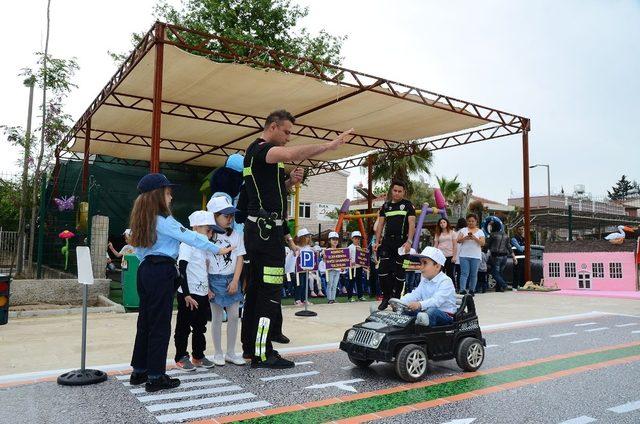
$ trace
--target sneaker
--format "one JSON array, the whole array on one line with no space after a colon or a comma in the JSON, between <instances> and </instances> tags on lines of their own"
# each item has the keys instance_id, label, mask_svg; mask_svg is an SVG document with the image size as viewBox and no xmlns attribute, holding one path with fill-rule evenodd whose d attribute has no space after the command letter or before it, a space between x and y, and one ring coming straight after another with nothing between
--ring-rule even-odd
<instances>
[{"instance_id":1,"label":"sneaker","mask_svg":"<svg viewBox=\"0 0 640 424\"><path fill-rule=\"evenodd\" d=\"M354 298L350 298L349 301L350 302L355 302L355 299Z\"/></svg>"},{"instance_id":2,"label":"sneaker","mask_svg":"<svg viewBox=\"0 0 640 424\"><path fill-rule=\"evenodd\" d=\"M321 291L320 291L317 296L320 297L325 297L325 294Z\"/></svg>"},{"instance_id":3,"label":"sneaker","mask_svg":"<svg viewBox=\"0 0 640 424\"><path fill-rule=\"evenodd\" d=\"M215 364L207 358L203 357L202 359L198 359L194 358L192 362L195 367L212 368L213 368Z\"/></svg>"},{"instance_id":4,"label":"sneaker","mask_svg":"<svg viewBox=\"0 0 640 424\"><path fill-rule=\"evenodd\" d=\"M250 353L243 352L242 357L243 359L247 360L251 360L253 357L254 356Z\"/></svg>"},{"instance_id":5,"label":"sneaker","mask_svg":"<svg viewBox=\"0 0 640 424\"><path fill-rule=\"evenodd\" d=\"M274 342L282 344L286 344L290 343L290 339L284 335L283 334L279 334L281 335L275 336L272 338L272 342Z\"/></svg>"},{"instance_id":6,"label":"sneaker","mask_svg":"<svg viewBox=\"0 0 640 424\"><path fill-rule=\"evenodd\" d=\"M295 367L295 362L283 358L278 354L272 354L266 361L256 360L252 360L251 368L257 368L280 369L286 369Z\"/></svg>"},{"instance_id":7,"label":"sneaker","mask_svg":"<svg viewBox=\"0 0 640 424\"><path fill-rule=\"evenodd\" d=\"M310 292L309 297L313 297L314 298L318 296L314 293L314 292Z\"/></svg>"},{"instance_id":8,"label":"sneaker","mask_svg":"<svg viewBox=\"0 0 640 424\"><path fill-rule=\"evenodd\" d=\"M224 366L225 364L225 358L223 354L214 354L213 359L213 363L218 366Z\"/></svg>"},{"instance_id":9,"label":"sneaker","mask_svg":"<svg viewBox=\"0 0 640 424\"><path fill-rule=\"evenodd\" d=\"M364 296L362 296L358 299L361 301L367 301L366 297Z\"/></svg>"},{"instance_id":10,"label":"sneaker","mask_svg":"<svg viewBox=\"0 0 640 424\"><path fill-rule=\"evenodd\" d=\"M313 305L313 303L309 301L307 301L301 304L303 305L300 306L304 306L304 304L309 305L307 306Z\"/></svg>"},{"instance_id":11,"label":"sneaker","mask_svg":"<svg viewBox=\"0 0 640 424\"><path fill-rule=\"evenodd\" d=\"M304 303L302 301L298 300L295 301L295 306L304 306Z\"/></svg>"},{"instance_id":12,"label":"sneaker","mask_svg":"<svg viewBox=\"0 0 640 424\"><path fill-rule=\"evenodd\" d=\"M138 372L134 372L130 375L130 379L129 381L131 385L139 385L147 382L148 378L148 376L147 372L143 372L137 373Z\"/></svg>"},{"instance_id":13,"label":"sneaker","mask_svg":"<svg viewBox=\"0 0 640 424\"><path fill-rule=\"evenodd\" d=\"M190 360L189 356L184 356L183 358L178 361L176 361L176 366L181 369L185 371L196 371L196 369L192 362Z\"/></svg>"},{"instance_id":14,"label":"sneaker","mask_svg":"<svg viewBox=\"0 0 640 424\"><path fill-rule=\"evenodd\" d=\"M155 392L160 390L171 389L177 388L180 384L180 380L176 378L170 378L168 375L164 374L162 376L153 379L149 379L145 385L145 392Z\"/></svg>"},{"instance_id":15,"label":"sneaker","mask_svg":"<svg viewBox=\"0 0 640 424\"><path fill-rule=\"evenodd\" d=\"M382 311L383 310L387 309L387 308L389 304L388 300L384 299L383 299L378 307L378 310Z\"/></svg>"},{"instance_id":16,"label":"sneaker","mask_svg":"<svg viewBox=\"0 0 640 424\"><path fill-rule=\"evenodd\" d=\"M328 304L334 304L335 302L335 300L330 300L329 299Z\"/></svg>"},{"instance_id":17,"label":"sneaker","mask_svg":"<svg viewBox=\"0 0 640 424\"><path fill-rule=\"evenodd\" d=\"M224 356L224 360L235 365L241 366L246 365L246 361L241 357L234 353L232 354L225 354Z\"/></svg>"}]
</instances>

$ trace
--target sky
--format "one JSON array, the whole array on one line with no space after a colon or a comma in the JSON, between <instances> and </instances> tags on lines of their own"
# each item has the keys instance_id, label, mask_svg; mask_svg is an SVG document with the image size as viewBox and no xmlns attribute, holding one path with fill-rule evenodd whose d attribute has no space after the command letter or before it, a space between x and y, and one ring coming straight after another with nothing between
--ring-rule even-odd
<instances>
[{"instance_id":1,"label":"sky","mask_svg":"<svg viewBox=\"0 0 640 424\"><path fill-rule=\"evenodd\" d=\"M347 35L342 52L345 67L531 118L530 164L550 164L551 192L571 192L576 184L584 184L587 192L601 198L623 174L640 181L640 137L636 128L640 111L640 1L548 0L458 1L374 1L296 0L311 11L300 23L314 32L324 29L333 34ZM77 120L117 68L106 52L129 50L131 32L149 29L154 20L151 13L154 0L100 2L96 1L53 0L50 51L55 57L76 57L80 67L76 80L79 87L71 93L65 110ZM522 194L522 137L513 136L435 152L430 182L435 183L435 175L458 179L471 184L476 195L501 202ZM34 52L43 49L46 0L23 0L19 2L1 2L0 15L12 18L4 20L5 43L0 47L3 59L0 69L0 125L26 125L28 92L18 75L21 68L34 64ZM17 172L18 151L0 137L0 173ZM531 195L547 194L546 170L538 167L531 170ZM353 169L350 184L366 181L366 175ZM7 42L6 34L13 34L13 42Z\"/></svg>"}]
</instances>

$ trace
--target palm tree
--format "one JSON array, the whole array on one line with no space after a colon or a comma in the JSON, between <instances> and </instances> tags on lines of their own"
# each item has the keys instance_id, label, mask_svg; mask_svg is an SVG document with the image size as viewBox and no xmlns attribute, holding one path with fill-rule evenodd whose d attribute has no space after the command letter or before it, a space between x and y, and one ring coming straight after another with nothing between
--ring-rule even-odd
<instances>
[{"instance_id":1,"label":"palm tree","mask_svg":"<svg viewBox=\"0 0 640 424\"><path fill-rule=\"evenodd\" d=\"M396 179L404 181L408 184L408 193L412 192L412 182L409 177L413 175L425 174L430 175L430 169L433 163L433 155L428 149L421 151L417 151L411 155L407 156L400 156L392 152L376 154L373 158L373 164L372 177L374 182L381 181L390 181ZM417 144L413 140L410 144Z\"/></svg>"},{"instance_id":2,"label":"palm tree","mask_svg":"<svg viewBox=\"0 0 640 424\"><path fill-rule=\"evenodd\" d=\"M452 204L457 203L460 199L462 193L461 186L461 182L458 181L458 176L456 175L453 179L449 179L445 177L436 177L439 187L447 203Z\"/></svg>"}]
</instances>

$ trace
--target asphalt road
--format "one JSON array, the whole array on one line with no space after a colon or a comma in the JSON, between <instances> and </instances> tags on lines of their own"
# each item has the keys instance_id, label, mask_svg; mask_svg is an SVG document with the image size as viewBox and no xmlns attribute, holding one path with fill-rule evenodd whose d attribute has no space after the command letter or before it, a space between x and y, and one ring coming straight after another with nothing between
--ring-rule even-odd
<instances>
[{"instance_id":1,"label":"asphalt road","mask_svg":"<svg viewBox=\"0 0 640 424\"><path fill-rule=\"evenodd\" d=\"M439 389L445 395L489 387L497 391L381 419L385 422L482 423L537 423L640 422L640 364L637 360L555 378L551 373L577 366L579 351L612 349L613 354L589 359L599 363L611 359L623 344L640 343L640 318L621 316L605 316L586 320L555 323L483 333L487 341L486 358L481 371L493 372L496 368L520 364L512 374L478 380L467 389L458 383L439 383L431 388L416 389L415 400ZM375 364L365 371L354 367L342 351L298 355L294 357L297 365L294 369L281 371L257 370L231 365L189 373L173 370L182 380L181 388L147 395L142 387L130 387L126 376L111 376L107 382L95 386L65 387L49 382L0 389L0 396L5 414L0 416L0 423L147 423L185 421L226 416L257 410L265 410L398 387L412 388L396 377L392 364ZM498 391L502 387L498 377L514 382L526 378L527 362L537 363L559 354L569 354L570 358L557 363L557 369L541 368L533 371L550 376L547 380ZM430 362L428 379L436 382L462 374L454 361ZM271 422L322 421L326 419L326 409L318 408L318 414L305 417L294 412L273 416ZM351 411L343 417L335 407L335 416L343 418L369 413L367 403L354 402ZM379 398L391 410L407 399L381 393ZM348 403L342 402L340 406L346 408Z\"/></svg>"}]
</instances>

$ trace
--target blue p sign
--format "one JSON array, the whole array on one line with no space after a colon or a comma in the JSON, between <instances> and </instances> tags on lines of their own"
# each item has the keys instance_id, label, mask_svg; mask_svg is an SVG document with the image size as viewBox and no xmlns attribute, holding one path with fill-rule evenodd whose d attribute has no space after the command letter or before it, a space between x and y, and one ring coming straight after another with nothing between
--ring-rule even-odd
<instances>
[{"instance_id":1,"label":"blue p sign","mask_svg":"<svg viewBox=\"0 0 640 424\"><path fill-rule=\"evenodd\" d=\"M304 270L313 270L315 266L315 255L313 251L303 250L300 253L300 267Z\"/></svg>"}]
</instances>

